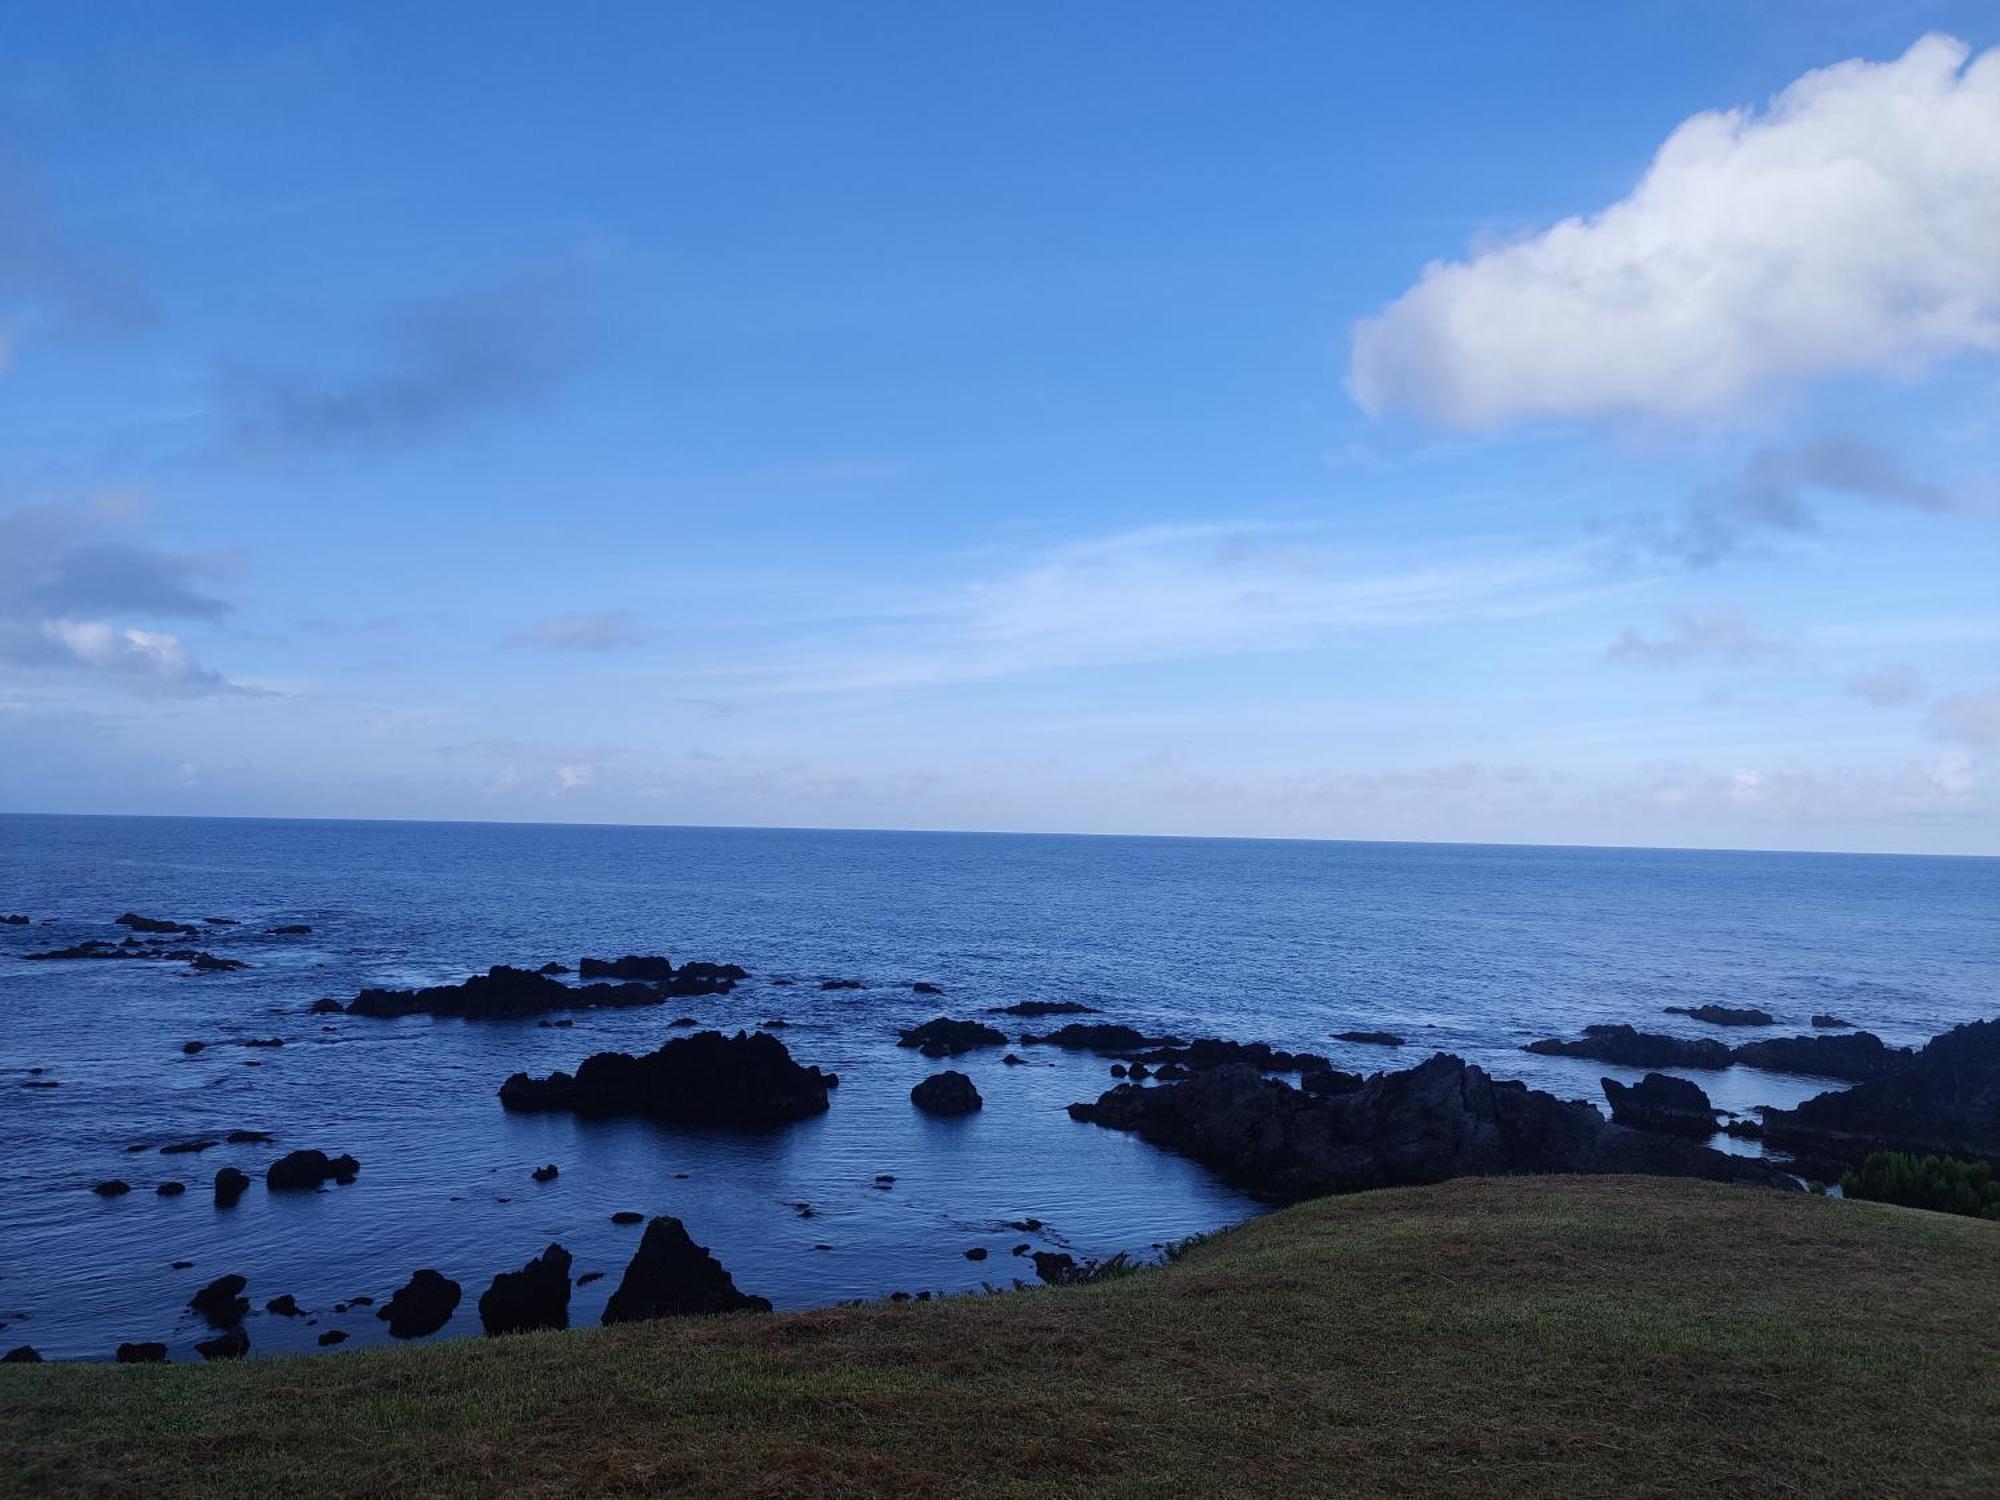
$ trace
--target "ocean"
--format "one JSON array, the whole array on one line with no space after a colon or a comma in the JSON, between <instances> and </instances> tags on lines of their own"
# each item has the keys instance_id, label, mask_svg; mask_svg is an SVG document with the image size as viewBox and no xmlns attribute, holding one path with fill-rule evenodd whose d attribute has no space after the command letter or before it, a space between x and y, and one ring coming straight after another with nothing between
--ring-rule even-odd
<instances>
[{"instance_id":1,"label":"ocean","mask_svg":"<svg viewBox=\"0 0 2000 1500\"><path fill-rule=\"evenodd\" d=\"M337 1326L351 1349L388 1341L360 1295L382 1302L420 1266L462 1281L466 1297L442 1336L479 1332L475 1301L491 1279L560 1240L598 1280L576 1291L572 1323L594 1323L639 1237L613 1211L678 1215L746 1289L787 1308L1032 1279L1019 1244L1096 1258L1155 1247L1241 1220L1260 1207L1192 1164L1067 1117L1064 1106L1110 1087L1104 1059L1017 1047L1033 1066L1003 1068L998 1049L954 1059L987 1100L976 1116L939 1121L911 1108L908 1089L939 1066L894 1045L900 1027L1031 999L1078 1000L1133 1025L1320 1051L1357 1072L1406 1067L1439 1050L1567 1097L1601 1100L1599 1078L1639 1072L1521 1051L1523 1043L1607 1020L1734 1041L1805 1032L1811 1012L1833 1012L1900 1045L2000 1010L2000 860L1808 854L840 831L34 816L0 816L0 909L33 919L0 932L0 1346L31 1342L48 1358L107 1358L121 1340L164 1340L179 1360L207 1333L184 1303L222 1273L246 1275L253 1306L291 1292L308 1317L252 1316L252 1356L304 1351ZM502 1112L495 1091L509 1073L570 1068L594 1050L650 1051L679 1014L730 1031L780 1019L794 1056L842 1076L827 1115L764 1135ZM480 969L630 953L740 963L755 976L732 993L637 1010L576 1012L573 1026L307 1015L314 998L461 979ZM182 920L237 919L192 943L250 966L210 976L155 962L24 962L22 954L124 933L110 921L126 910ZM268 1195L260 1180L233 1211L217 1211L208 1184L224 1163L253 1173L295 1146L358 1156L358 1180L317 1194ZM1695 1076L1723 1109L1789 1104L1838 1084L1740 1068ZM1764 1007L1780 1026L1719 1032L1662 1009L1711 1002ZM277 1142L164 1156L161 1143L265 1129ZM1351 1028L1401 1033L1401 1050L1332 1041ZM105 1200L90 1188L112 1177L135 1191ZM820 991L825 977L860 979L861 990ZM265 935L288 922L313 926L306 938Z\"/></svg>"}]
</instances>

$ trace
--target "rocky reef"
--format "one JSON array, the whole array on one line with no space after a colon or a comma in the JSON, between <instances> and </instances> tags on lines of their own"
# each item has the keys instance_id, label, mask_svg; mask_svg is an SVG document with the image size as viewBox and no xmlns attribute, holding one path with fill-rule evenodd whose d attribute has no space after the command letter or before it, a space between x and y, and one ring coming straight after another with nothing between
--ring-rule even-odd
<instances>
[{"instance_id":1,"label":"rocky reef","mask_svg":"<svg viewBox=\"0 0 2000 1500\"><path fill-rule=\"evenodd\" d=\"M669 1121L747 1128L777 1125L823 1113L828 1107L828 1090L838 1082L835 1076L797 1063L779 1038L763 1032L726 1036L713 1030L671 1039L652 1053L637 1055L605 1051L586 1058L574 1075L559 1071L539 1080L520 1072L508 1078L498 1091L503 1108L521 1112L568 1111L587 1116L639 1115Z\"/></svg>"}]
</instances>

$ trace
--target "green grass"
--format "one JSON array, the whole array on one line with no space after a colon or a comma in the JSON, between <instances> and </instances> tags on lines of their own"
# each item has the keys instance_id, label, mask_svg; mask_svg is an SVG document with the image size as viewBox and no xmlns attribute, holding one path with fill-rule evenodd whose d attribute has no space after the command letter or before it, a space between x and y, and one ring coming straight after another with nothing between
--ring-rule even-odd
<instances>
[{"instance_id":1,"label":"green grass","mask_svg":"<svg viewBox=\"0 0 2000 1500\"><path fill-rule=\"evenodd\" d=\"M194 1367L0 1367L0 1485L24 1493L145 1494L968 1496L990 1495L1943 1496L2000 1494L2000 1225L1879 1205L1663 1180L1547 1178L1469 1181L1308 1203L1203 1242L1167 1268L1084 1287L763 1317L739 1316L342 1355Z\"/></svg>"}]
</instances>

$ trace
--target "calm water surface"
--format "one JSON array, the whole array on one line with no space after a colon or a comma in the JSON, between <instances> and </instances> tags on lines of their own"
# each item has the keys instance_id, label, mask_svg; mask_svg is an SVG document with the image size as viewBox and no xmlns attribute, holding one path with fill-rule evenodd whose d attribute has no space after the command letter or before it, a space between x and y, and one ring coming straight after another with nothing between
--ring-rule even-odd
<instances>
[{"instance_id":1,"label":"calm water surface","mask_svg":"<svg viewBox=\"0 0 2000 1500\"><path fill-rule=\"evenodd\" d=\"M1256 1209L1195 1166L1066 1117L1063 1106L1108 1087L1103 1061L1033 1050L1031 1067L1003 1069L996 1050L958 1060L988 1100L978 1116L938 1122L912 1109L907 1090L935 1066L893 1045L900 1026L1031 998L1078 999L1138 1025L1311 1048L1364 1072L1447 1051L1568 1097L1599 1098L1598 1078L1635 1072L1521 1052L1524 1041L1614 1019L1683 1034L1717 1034L1660 1008L1709 1001L1762 1006L1796 1032L1813 1011L1834 1011L1901 1044L2000 1008L2000 861L1810 855L937 834L0 816L0 907L36 922L0 931L0 1346L32 1341L46 1356L105 1358L120 1340L165 1339L179 1360L204 1333L182 1307L196 1286L230 1270L249 1276L253 1304L290 1291L318 1322L256 1314L248 1324L255 1354L300 1350L337 1325L360 1347L387 1339L366 1309L332 1315L334 1301L386 1295L422 1265L461 1280L467 1295L447 1333L477 1333L477 1293L556 1239L605 1279L577 1291L572 1321L595 1322L638 1236L608 1222L615 1209L678 1214L747 1289L793 1307L914 1289L965 1290L1028 1273L1015 1244L1101 1256L1216 1228ZM763 1136L502 1112L494 1091L511 1071L572 1067L592 1050L657 1047L679 1013L731 1030L782 1017L793 1055L843 1077L827 1116ZM633 1012L576 1012L574 1026L306 1016L314 997L458 979L484 967L630 952L743 963L757 976L734 993ZM201 977L158 963L23 963L20 954L102 935L124 909L180 919L239 918L200 945L251 963L242 973ZM271 1198L259 1181L233 1211L216 1210L207 1184L225 1162L253 1173L298 1145L353 1152L364 1165L353 1186ZM1790 1103L1832 1084L1735 1068L1696 1076L1723 1108ZM172 1156L126 1150L242 1128L273 1130L279 1143ZM1397 1030L1413 1042L1400 1053L1330 1041L1351 1028ZM820 976L861 978L864 991L821 993ZM260 935L282 921L313 924L309 939ZM113 1176L136 1190L101 1201L88 1188ZM191 1184L177 1200L153 1193L168 1178ZM942 1000L912 995L917 979L943 985ZM60 1088L21 1089L32 1066ZM544 1161L562 1168L549 1185L528 1177Z\"/></svg>"}]
</instances>

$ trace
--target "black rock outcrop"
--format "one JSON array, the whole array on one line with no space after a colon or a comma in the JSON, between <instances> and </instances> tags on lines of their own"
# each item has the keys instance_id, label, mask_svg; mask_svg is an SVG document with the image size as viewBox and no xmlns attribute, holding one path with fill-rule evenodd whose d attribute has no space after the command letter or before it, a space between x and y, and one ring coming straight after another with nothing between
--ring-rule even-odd
<instances>
[{"instance_id":1,"label":"black rock outcrop","mask_svg":"<svg viewBox=\"0 0 2000 1500\"><path fill-rule=\"evenodd\" d=\"M718 1314L737 1311L771 1311L768 1300L742 1293L707 1249L694 1243L679 1219L663 1215L650 1221L640 1244L605 1309L602 1320L605 1325L671 1316Z\"/></svg>"},{"instance_id":2,"label":"black rock outcrop","mask_svg":"<svg viewBox=\"0 0 2000 1500\"><path fill-rule=\"evenodd\" d=\"M1684 1015L1696 1020L1719 1026L1767 1026L1776 1024L1775 1019L1770 1013L1758 1008L1741 1008L1712 1004L1705 1004L1694 1007L1670 1006L1664 1008L1664 1013Z\"/></svg>"},{"instance_id":3,"label":"black rock outcrop","mask_svg":"<svg viewBox=\"0 0 2000 1500\"><path fill-rule=\"evenodd\" d=\"M226 1208L234 1205L251 1184L251 1179L239 1169L232 1166L225 1166L217 1171L214 1181L214 1198L217 1206Z\"/></svg>"},{"instance_id":4,"label":"black rock outcrop","mask_svg":"<svg viewBox=\"0 0 2000 1500\"><path fill-rule=\"evenodd\" d=\"M229 1328L239 1323L249 1310L249 1301L242 1295L248 1282L242 1275L230 1274L215 1279L194 1294L188 1301L189 1308L198 1313L214 1328Z\"/></svg>"},{"instance_id":5,"label":"black rock outcrop","mask_svg":"<svg viewBox=\"0 0 2000 1500\"><path fill-rule=\"evenodd\" d=\"M578 964L579 977L643 982L653 985L664 996L684 997L729 993L738 981L749 977L748 971L736 965L693 962L675 966L664 956L627 955L611 960L583 957Z\"/></svg>"},{"instance_id":6,"label":"black rock outcrop","mask_svg":"<svg viewBox=\"0 0 2000 1500\"><path fill-rule=\"evenodd\" d=\"M518 1271L499 1273L479 1300L478 1309L484 1330L490 1336L543 1329L562 1329L568 1327L572 1256L560 1243L552 1244Z\"/></svg>"},{"instance_id":7,"label":"black rock outcrop","mask_svg":"<svg viewBox=\"0 0 2000 1500\"><path fill-rule=\"evenodd\" d=\"M925 1078L912 1089L910 1097L913 1105L927 1113L942 1116L959 1116L981 1110L983 1101L971 1079L961 1072L949 1070Z\"/></svg>"},{"instance_id":8,"label":"black rock outcrop","mask_svg":"<svg viewBox=\"0 0 2000 1500\"><path fill-rule=\"evenodd\" d=\"M1735 1062L1760 1069L1860 1081L1881 1077L1908 1065L1916 1055L1908 1049L1887 1047L1875 1034L1865 1031L1849 1031L1842 1034L1775 1038L1737 1046L1733 1051Z\"/></svg>"},{"instance_id":9,"label":"black rock outcrop","mask_svg":"<svg viewBox=\"0 0 2000 1500\"><path fill-rule=\"evenodd\" d=\"M1638 1129L1655 1130L1702 1140L1716 1133L1715 1111L1703 1089L1690 1081L1658 1073L1647 1073L1638 1084L1628 1085L1606 1077L1601 1080L1614 1123Z\"/></svg>"},{"instance_id":10,"label":"black rock outcrop","mask_svg":"<svg viewBox=\"0 0 2000 1500\"><path fill-rule=\"evenodd\" d=\"M663 1003L666 993L659 987L638 982L571 987L550 976L499 964L456 985L434 986L412 991L365 989L346 1007L348 1014L388 1019L418 1013L469 1019L506 1019L557 1010L646 1006Z\"/></svg>"},{"instance_id":11,"label":"black rock outcrop","mask_svg":"<svg viewBox=\"0 0 2000 1500\"><path fill-rule=\"evenodd\" d=\"M461 1298L461 1284L426 1267L417 1271L376 1313L377 1318L386 1321L391 1336L402 1339L425 1336L436 1331L449 1321Z\"/></svg>"},{"instance_id":12,"label":"black rock outcrop","mask_svg":"<svg viewBox=\"0 0 2000 1500\"><path fill-rule=\"evenodd\" d=\"M796 1063L781 1040L771 1034L738 1032L734 1037L708 1030L669 1040L654 1052L637 1056L606 1051L585 1059L574 1075L560 1071L540 1080L519 1072L503 1082L499 1095L504 1108L524 1112L569 1111L588 1116L642 1115L664 1120L748 1128L781 1124L825 1112L833 1076Z\"/></svg>"},{"instance_id":13,"label":"black rock outcrop","mask_svg":"<svg viewBox=\"0 0 2000 1500\"><path fill-rule=\"evenodd\" d=\"M237 1359L246 1356L250 1345L248 1334L242 1327L233 1327L214 1338L195 1344L196 1351L204 1360Z\"/></svg>"},{"instance_id":14,"label":"black rock outcrop","mask_svg":"<svg viewBox=\"0 0 2000 1500\"><path fill-rule=\"evenodd\" d=\"M1440 1054L1407 1071L1377 1075L1344 1092L1316 1097L1240 1064L1201 1072L1180 1083L1150 1088L1121 1084L1091 1103L1069 1106L1073 1118L1125 1131L1201 1162L1246 1189L1285 1201L1355 1190L1440 1181L1457 1176L1517 1173L1636 1172L1793 1187L1790 1177L1762 1163L1725 1155L1677 1138L1612 1125L1588 1104L1566 1102L1518 1083L1500 1082L1454 1056Z\"/></svg>"},{"instance_id":15,"label":"black rock outcrop","mask_svg":"<svg viewBox=\"0 0 2000 1500\"><path fill-rule=\"evenodd\" d=\"M315 1190L328 1180L343 1184L352 1183L361 1165L351 1154L332 1157L317 1149L300 1149L289 1153L272 1164L267 1171L267 1188L274 1191Z\"/></svg>"},{"instance_id":16,"label":"black rock outcrop","mask_svg":"<svg viewBox=\"0 0 2000 1500\"><path fill-rule=\"evenodd\" d=\"M115 924L128 928L132 931L150 934L168 934L191 935L199 933L200 929L192 924L154 918L128 911L114 919Z\"/></svg>"},{"instance_id":17,"label":"black rock outcrop","mask_svg":"<svg viewBox=\"0 0 2000 1500\"><path fill-rule=\"evenodd\" d=\"M1731 1050L1726 1044L1710 1039L1688 1039L1640 1032L1627 1024L1598 1024L1585 1027L1582 1039L1574 1041L1547 1039L1529 1043L1524 1050L1541 1055L1581 1057L1623 1066L1654 1069L1668 1067L1722 1069L1731 1065Z\"/></svg>"},{"instance_id":18,"label":"black rock outcrop","mask_svg":"<svg viewBox=\"0 0 2000 1500\"><path fill-rule=\"evenodd\" d=\"M1404 1038L1396 1034L1383 1031L1364 1031L1345 1031L1334 1035L1336 1040L1351 1043L1390 1046L1401 1046L1406 1044Z\"/></svg>"},{"instance_id":19,"label":"black rock outcrop","mask_svg":"<svg viewBox=\"0 0 2000 1500\"><path fill-rule=\"evenodd\" d=\"M1026 1000L1005 1006L992 1008L989 1013L1009 1015L1026 1018L1036 1018L1054 1015L1079 1015L1100 1013L1097 1008L1071 1001Z\"/></svg>"},{"instance_id":20,"label":"black rock outcrop","mask_svg":"<svg viewBox=\"0 0 2000 1500\"><path fill-rule=\"evenodd\" d=\"M1834 1015L1823 1013L1815 1013L1810 1018L1810 1024L1817 1029L1851 1029L1854 1023Z\"/></svg>"},{"instance_id":21,"label":"black rock outcrop","mask_svg":"<svg viewBox=\"0 0 2000 1500\"><path fill-rule=\"evenodd\" d=\"M1008 1038L1002 1031L979 1022L940 1016L900 1033L898 1046L919 1049L923 1056L934 1058L946 1057L985 1047L1006 1045Z\"/></svg>"},{"instance_id":22,"label":"black rock outcrop","mask_svg":"<svg viewBox=\"0 0 2000 1500\"><path fill-rule=\"evenodd\" d=\"M1180 1038L1169 1035L1150 1036L1130 1026L1112 1023L1070 1023L1053 1032L1041 1035L1023 1034L1020 1040L1023 1045L1050 1045L1069 1050L1088 1051L1110 1054L1124 1054L1150 1048L1185 1046Z\"/></svg>"},{"instance_id":23,"label":"black rock outcrop","mask_svg":"<svg viewBox=\"0 0 2000 1500\"><path fill-rule=\"evenodd\" d=\"M1841 1091L1823 1093L1791 1109L1767 1109L1762 1112L1767 1140L1786 1148L1842 1162L1858 1162L1871 1151L1886 1150L1976 1158L2000 1163L2000 1019L1962 1025L1933 1039L1895 1072Z\"/></svg>"}]
</instances>

